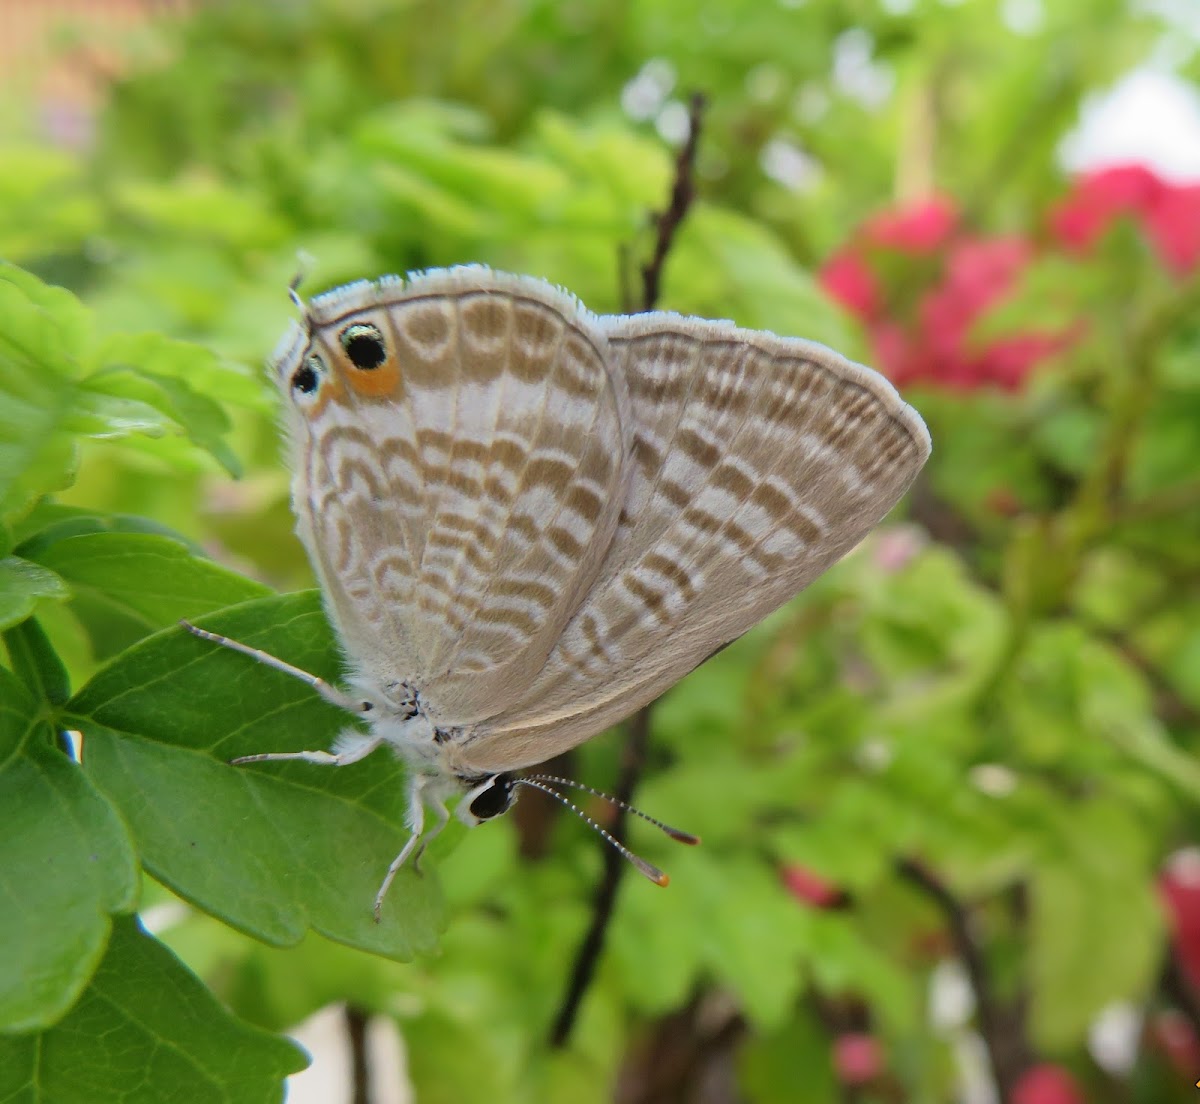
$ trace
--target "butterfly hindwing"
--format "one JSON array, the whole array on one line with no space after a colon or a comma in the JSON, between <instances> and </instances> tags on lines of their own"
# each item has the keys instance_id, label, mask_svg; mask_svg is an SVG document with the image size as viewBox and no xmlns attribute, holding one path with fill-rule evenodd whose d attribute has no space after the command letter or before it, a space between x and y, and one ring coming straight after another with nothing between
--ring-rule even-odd
<instances>
[{"instance_id":1,"label":"butterfly hindwing","mask_svg":"<svg viewBox=\"0 0 1200 1104\"><path fill-rule=\"evenodd\" d=\"M716 650L777 608L848 551L888 512L916 476L929 452L929 437L919 417L882 377L819 345L672 315L652 314L604 319L616 367L627 383L634 414L631 479L620 526L599 573L528 692L506 712L477 726L464 750L465 761L481 770L512 769L541 761L587 739L652 700Z\"/></svg>"}]
</instances>

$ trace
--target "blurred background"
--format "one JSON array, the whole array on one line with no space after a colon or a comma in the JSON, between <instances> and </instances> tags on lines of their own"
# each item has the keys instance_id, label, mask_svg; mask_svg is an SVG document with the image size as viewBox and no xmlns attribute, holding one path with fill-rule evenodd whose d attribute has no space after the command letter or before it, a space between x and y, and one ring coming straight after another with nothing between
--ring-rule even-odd
<instances>
[{"instance_id":1,"label":"blurred background","mask_svg":"<svg viewBox=\"0 0 1200 1104\"><path fill-rule=\"evenodd\" d=\"M300 1037L316 1060L291 1086L292 1102L511 1101L1114 1103L1194 1101L1200 1052L1200 546L1200 5L1190 0L265 0L260 3L0 0L0 256L80 295L103 332L154 330L216 351L241 479L172 439L87 444L77 481L59 501L154 519L238 570L286 591L313 583L292 525L263 360L292 314L286 287L306 252L305 295L360 277L474 260L562 283L597 311L614 311L652 244L651 213L664 207L692 91L708 97L697 163L698 198L665 265L661 307L819 339L887 373L930 423L935 455L908 501L842 565L656 705L639 805L705 837L702 849L666 857L672 888L622 887L597 974L566 1049L545 1043L590 913L601 845L581 826L522 798L521 814L470 834L440 868L451 912L440 955L400 965L310 937L296 950L267 949L149 885L142 919L243 1019ZM76 684L145 630L113 620L99 645L71 601L38 610ZM616 733L582 748L564 768L594 785L612 786L622 742Z\"/></svg>"}]
</instances>

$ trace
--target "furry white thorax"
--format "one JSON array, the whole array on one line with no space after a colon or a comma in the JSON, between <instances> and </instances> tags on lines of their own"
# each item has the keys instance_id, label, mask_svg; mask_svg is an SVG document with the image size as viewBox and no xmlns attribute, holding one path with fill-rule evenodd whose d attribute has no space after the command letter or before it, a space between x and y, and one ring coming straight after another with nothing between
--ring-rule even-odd
<instances>
[{"instance_id":1,"label":"furry white thorax","mask_svg":"<svg viewBox=\"0 0 1200 1104\"><path fill-rule=\"evenodd\" d=\"M409 687L401 682L389 690L380 689L368 678L358 676L349 680L351 694L372 705L370 712L363 715L369 730L351 728L343 730L335 740L333 751L354 760L364 756L381 744L387 744L408 769L408 828L419 832L420 808L429 809L443 824L446 802L458 798L454 813L468 826L475 826L480 820L469 812L470 800L491 781L491 777L465 777L455 759L454 741L437 740L437 729Z\"/></svg>"}]
</instances>

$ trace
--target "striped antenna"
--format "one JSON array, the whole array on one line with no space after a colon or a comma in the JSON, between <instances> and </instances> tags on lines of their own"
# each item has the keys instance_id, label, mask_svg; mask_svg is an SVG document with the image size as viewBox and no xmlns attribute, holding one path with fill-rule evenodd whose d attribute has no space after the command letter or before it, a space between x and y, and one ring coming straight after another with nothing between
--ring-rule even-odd
<instances>
[{"instance_id":1,"label":"striped antenna","mask_svg":"<svg viewBox=\"0 0 1200 1104\"><path fill-rule=\"evenodd\" d=\"M655 884L664 887L669 884L669 878L667 874L635 854L591 818L570 799L554 790L534 777L520 777L513 780L514 784L525 785L538 790L551 797L571 810L594 830L641 873Z\"/></svg>"},{"instance_id":2,"label":"striped antenna","mask_svg":"<svg viewBox=\"0 0 1200 1104\"><path fill-rule=\"evenodd\" d=\"M657 827L672 839L690 846L698 845L701 841L700 837L672 827L614 796L574 780L556 776L539 774L526 777L537 781L570 787L584 791L641 818Z\"/></svg>"}]
</instances>

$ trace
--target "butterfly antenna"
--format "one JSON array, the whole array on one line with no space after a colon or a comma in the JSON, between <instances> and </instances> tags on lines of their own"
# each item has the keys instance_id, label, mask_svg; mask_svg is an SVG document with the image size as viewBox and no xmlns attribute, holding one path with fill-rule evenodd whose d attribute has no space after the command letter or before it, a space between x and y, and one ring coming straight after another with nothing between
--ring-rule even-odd
<instances>
[{"instance_id":1,"label":"butterfly antenna","mask_svg":"<svg viewBox=\"0 0 1200 1104\"><path fill-rule=\"evenodd\" d=\"M615 806L635 815L657 827L674 840L692 846L700 844L700 837L672 827L614 796L568 778L540 774L526 777L537 781L570 787L587 792L606 801Z\"/></svg>"},{"instance_id":2,"label":"butterfly antenna","mask_svg":"<svg viewBox=\"0 0 1200 1104\"><path fill-rule=\"evenodd\" d=\"M300 249L297 254L297 270L288 285L288 293L290 299L299 312L307 316L306 307L300 295L298 290L314 263L314 257L306 251Z\"/></svg>"},{"instance_id":3,"label":"butterfly antenna","mask_svg":"<svg viewBox=\"0 0 1200 1104\"><path fill-rule=\"evenodd\" d=\"M595 831L641 873L655 884L665 887L670 882L667 874L635 854L591 818L572 801L535 778L524 777L513 779L516 784L529 786L551 797L572 811Z\"/></svg>"}]
</instances>

